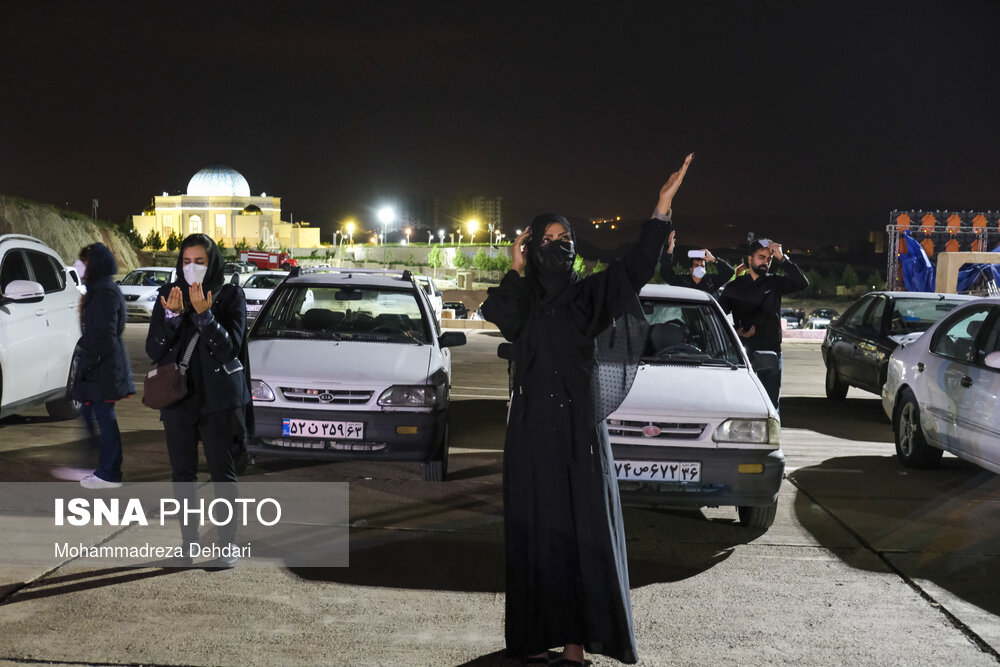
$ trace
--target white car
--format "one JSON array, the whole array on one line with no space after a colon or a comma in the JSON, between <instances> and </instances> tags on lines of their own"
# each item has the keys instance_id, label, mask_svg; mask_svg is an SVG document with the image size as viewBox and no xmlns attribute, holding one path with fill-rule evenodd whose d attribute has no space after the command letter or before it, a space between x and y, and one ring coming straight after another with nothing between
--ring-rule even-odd
<instances>
[{"instance_id":1,"label":"white car","mask_svg":"<svg viewBox=\"0 0 1000 667\"><path fill-rule=\"evenodd\" d=\"M436 285L434 279L428 276L420 275L413 276L426 294L433 308L435 315L440 323L443 310L443 293Z\"/></svg>"},{"instance_id":2,"label":"white car","mask_svg":"<svg viewBox=\"0 0 1000 667\"><path fill-rule=\"evenodd\" d=\"M997 405L1000 394L1000 298L992 297L969 301L956 308L914 341L897 348L890 357L887 378L882 393L883 408L892 421L898 458L905 466L919 468L937 467L944 450L1000 475L1000 410Z\"/></svg>"},{"instance_id":3,"label":"white car","mask_svg":"<svg viewBox=\"0 0 1000 667\"><path fill-rule=\"evenodd\" d=\"M421 461L424 480L444 481L448 470L448 418L452 347L467 342L464 332L442 332L426 295L408 271L348 269L296 270L277 288L260 313L248 336L255 429L249 449L250 453L338 460Z\"/></svg>"},{"instance_id":4,"label":"white car","mask_svg":"<svg viewBox=\"0 0 1000 667\"><path fill-rule=\"evenodd\" d=\"M167 267L141 267L131 271L123 278L118 283L126 302L126 315L130 318L145 320L151 319L153 309L157 301L159 288L176 280L176 269Z\"/></svg>"},{"instance_id":5,"label":"white car","mask_svg":"<svg viewBox=\"0 0 1000 667\"><path fill-rule=\"evenodd\" d=\"M248 326L252 323L274 290L288 275L289 271L256 271L249 276L243 284L246 301Z\"/></svg>"},{"instance_id":6,"label":"white car","mask_svg":"<svg viewBox=\"0 0 1000 667\"><path fill-rule=\"evenodd\" d=\"M78 311L81 294L70 280L63 261L55 251L38 239L25 235L10 234L0 236L0 418L20 410L44 404L50 416L66 419L76 417L77 407L68 394L73 362L81 334Z\"/></svg>"},{"instance_id":7,"label":"white car","mask_svg":"<svg viewBox=\"0 0 1000 667\"><path fill-rule=\"evenodd\" d=\"M634 383L621 406L606 420L623 503L690 506L736 506L741 525L766 530L774 520L785 461L780 445L780 420L753 368L737 334L715 299L700 290L664 285L646 285L639 296L650 327L647 343ZM777 364L776 354L761 354L755 365Z\"/></svg>"}]
</instances>

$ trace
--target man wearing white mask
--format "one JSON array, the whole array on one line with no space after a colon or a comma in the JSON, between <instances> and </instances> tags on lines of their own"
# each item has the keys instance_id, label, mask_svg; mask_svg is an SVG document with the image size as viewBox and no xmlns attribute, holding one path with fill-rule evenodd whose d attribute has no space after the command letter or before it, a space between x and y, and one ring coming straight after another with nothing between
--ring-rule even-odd
<instances>
[{"instance_id":1,"label":"man wearing white mask","mask_svg":"<svg viewBox=\"0 0 1000 667\"><path fill-rule=\"evenodd\" d=\"M713 294L730 280L734 273L733 267L723 259L717 258L707 249L689 251L688 256L691 262L691 269L689 274L676 274L673 269L674 261L675 233L671 232L660 258L660 267L659 274L665 283L672 285L687 287L701 290ZM708 273L706 266L707 262L716 264L716 274Z\"/></svg>"}]
</instances>

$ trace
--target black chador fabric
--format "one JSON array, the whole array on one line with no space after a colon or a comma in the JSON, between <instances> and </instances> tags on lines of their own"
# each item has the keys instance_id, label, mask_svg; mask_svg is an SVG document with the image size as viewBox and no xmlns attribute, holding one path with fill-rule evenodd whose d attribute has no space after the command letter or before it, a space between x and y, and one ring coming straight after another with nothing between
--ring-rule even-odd
<instances>
[{"instance_id":1,"label":"black chador fabric","mask_svg":"<svg viewBox=\"0 0 1000 667\"><path fill-rule=\"evenodd\" d=\"M486 319L496 324L513 346L513 393L504 451L504 506L506 558L506 639L508 656L523 657L569 643L582 644L587 651L606 655L629 664L637 661L630 602L623 526L616 478L604 417L620 403L631 382L627 366L641 354L641 341L628 324L645 323L635 294L653 275L661 248L671 225L655 219L644 223L638 243L620 260L611 263L606 270L582 279L572 272L573 243L539 245L549 222L561 222L573 235L569 222L551 213L533 221L524 279L512 270L490 294L481 308ZM591 385L600 384L605 397L595 396ZM598 348L610 362L598 364Z\"/></svg>"}]
</instances>

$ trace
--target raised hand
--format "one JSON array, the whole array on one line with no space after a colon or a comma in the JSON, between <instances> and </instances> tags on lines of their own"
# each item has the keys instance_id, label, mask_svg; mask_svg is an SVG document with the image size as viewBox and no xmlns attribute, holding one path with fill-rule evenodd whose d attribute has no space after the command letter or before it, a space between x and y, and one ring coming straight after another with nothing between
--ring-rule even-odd
<instances>
[{"instance_id":1,"label":"raised hand","mask_svg":"<svg viewBox=\"0 0 1000 667\"><path fill-rule=\"evenodd\" d=\"M190 285L189 290L189 296L193 309L199 314L203 313L211 307L212 303L212 294L210 291L206 296L201 283L195 282Z\"/></svg>"},{"instance_id":2,"label":"raised hand","mask_svg":"<svg viewBox=\"0 0 1000 667\"><path fill-rule=\"evenodd\" d=\"M661 189L657 206L658 212L663 215L670 211L672 204L672 200L680 186L694 156L693 152L686 157L680 169L671 175Z\"/></svg>"},{"instance_id":3,"label":"raised hand","mask_svg":"<svg viewBox=\"0 0 1000 667\"><path fill-rule=\"evenodd\" d=\"M531 230L529 226L515 240L512 247L512 269L519 273L523 272L524 267L526 263L526 257L524 245L531 236Z\"/></svg>"},{"instance_id":4,"label":"raised hand","mask_svg":"<svg viewBox=\"0 0 1000 667\"><path fill-rule=\"evenodd\" d=\"M169 310L175 313L180 313L183 309L183 302L182 293L179 287L176 286L171 289L166 299L161 296L160 299L162 305L165 310Z\"/></svg>"}]
</instances>

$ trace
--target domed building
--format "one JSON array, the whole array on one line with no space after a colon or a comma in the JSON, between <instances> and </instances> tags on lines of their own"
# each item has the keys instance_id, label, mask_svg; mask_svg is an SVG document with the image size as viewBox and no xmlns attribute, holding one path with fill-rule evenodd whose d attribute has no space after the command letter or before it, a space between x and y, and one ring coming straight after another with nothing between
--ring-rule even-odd
<instances>
[{"instance_id":1,"label":"domed building","mask_svg":"<svg viewBox=\"0 0 1000 667\"><path fill-rule=\"evenodd\" d=\"M293 223L281 221L280 197L270 197L263 193L259 196L252 196L248 182L239 171L224 165L212 165L202 169L192 176L188 183L186 194L156 196L142 214L133 216L133 226L144 239L156 229L164 240L173 232L182 237L192 233L204 233L231 249L244 241L251 249L263 243L263 247L315 248L320 246L319 228L310 228L307 223Z\"/></svg>"}]
</instances>

